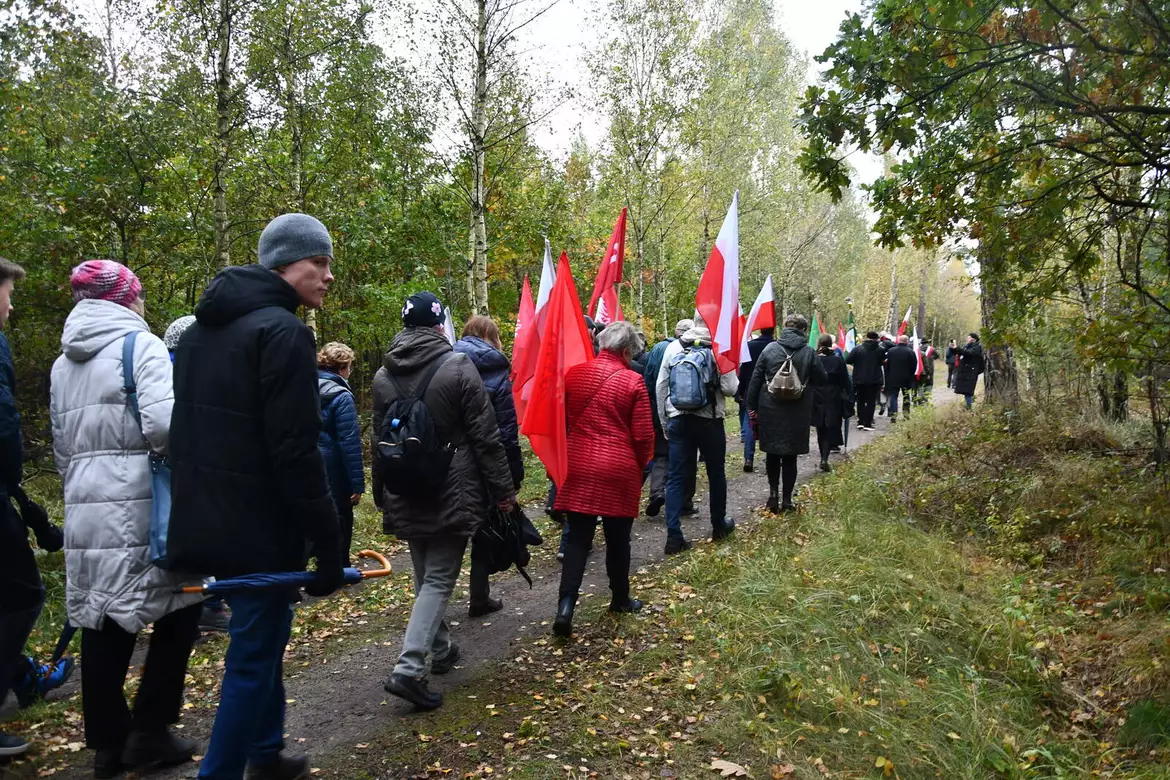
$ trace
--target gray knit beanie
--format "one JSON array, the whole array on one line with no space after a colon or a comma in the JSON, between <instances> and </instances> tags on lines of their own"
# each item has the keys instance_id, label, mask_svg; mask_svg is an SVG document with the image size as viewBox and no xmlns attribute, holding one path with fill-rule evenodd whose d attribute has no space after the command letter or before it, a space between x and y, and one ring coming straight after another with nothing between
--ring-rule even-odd
<instances>
[{"instance_id":1,"label":"gray knit beanie","mask_svg":"<svg viewBox=\"0 0 1170 780\"><path fill-rule=\"evenodd\" d=\"M332 242L328 231L320 221L309 215L298 213L288 213L273 219L265 228L260 237L258 247L259 262L263 267L273 270L312 257L325 256L333 258Z\"/></svg>"}]
</instances>

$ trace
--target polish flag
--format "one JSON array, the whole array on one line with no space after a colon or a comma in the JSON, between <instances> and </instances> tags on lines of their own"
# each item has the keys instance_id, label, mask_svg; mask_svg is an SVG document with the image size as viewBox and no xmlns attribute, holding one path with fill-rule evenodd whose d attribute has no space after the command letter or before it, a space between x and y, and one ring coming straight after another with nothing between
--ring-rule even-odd
<instances>
[{"instance_id":1,"label":"polish flag","mask_svg":"<svg viewBox=\"0 0 1170 780\"><path fill-rule=\"evenodd\" d=\"M529 438L533 450L542 462L554 483L560 488L566 478L568 461L564 379L570 368L593 358L592 338L586 329L580 304L566 254L562 253L557 272L557 278L546 308L547 315L526 413L520 431Z\"/></svg>"},{"instance_id":2,"label":"polish flag","mask_svg":"<svg viewBox=\"0 0 1170 780\"><path fill-rule=\"evenodd\" d=\"M837 340L836 347L844 352L846 341L845 331L843 325L839 321Z\"/></svg>"},{"instance_id":3,"label":"polish flag","mask_svg":"<svg viewBox=\"0 0 1170 780\"><path fill-rule=\"evenodd\" d=\"M751 360L748 344L752 331L764 328L775 327L775 309L772 276L769 274L749 313L744 321L742 336L740 342L739 362L742 364Z\"/></svg>"},{"instance_id":4,"label":"polish flag","mask_svg":"<svg viewBox=\"0 0 1170 780\"><path fill-rule=\"evenodd\" d=\"M903 319L899 327L898 332L899 337L904 334L905 331L909 324L911 315L912 307L908 307L906 314Z\"/></svg>"},{"instance_id":5,"label":"polish flag","mask_svg":"<svg viewBox=\"0 0 1170 780\"><path fill-rule=\"evenodd\" d=\"M542 270L532 323L522 341L518 339L514 346L514 359L513 370L515 374L513 393L518 422L522 422L531 391L531 382L535 373L542 335L545 327L547 305L555 282L556 274L552 261L550 244L546 238Z\"/></svg>"},{"instance_id":6,"label":"polish flag","mask_svg":"<svg viewBox=\"0 0 1170 780\"><path fill-rule=\"evenodd\" d=\"M739 363L740 339L738 317L740 309L739 299L738 192L736 192L721 228L700 281L696 295L696 308L705 325L711 330L713 347L721 375L737 369Z\"/></svg>"},{"instance_id":7,"label":"polish flag","mask_svg":"<svg viewBox=\"0 0 1170 780\"><path fill-rule=\"evenodd\" d=\"M589 314L597 323L604 324L622 320L623 316L619 302L617 286L622 282L623 272L627 209L623 207L606 248L596 279L589 307Z\"/></svg>"},{"instance_id":8,"label":"polish flag","mask_svg":"<svg viewBox=\"0 0 1170 780\"><path fill-rule=\"evenodd\" d=\"M913 349L917 360L916 367L916 378L921 379L925 369L921 347L921 341L915 325L912 332L911 345Z\"/></svg>"}]
</instances>

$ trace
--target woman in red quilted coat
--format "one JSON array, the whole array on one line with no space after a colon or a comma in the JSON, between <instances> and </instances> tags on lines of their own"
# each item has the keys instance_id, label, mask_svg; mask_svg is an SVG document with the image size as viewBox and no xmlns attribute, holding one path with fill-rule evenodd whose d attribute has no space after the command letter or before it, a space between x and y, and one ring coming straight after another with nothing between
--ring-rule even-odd
<instances>
[{"instance_id":1,"label":"woman in red quilted coat","mask_svg":"<svg viewBox=\"0 0 1170 780\"><path fill-rule=\"evenodd\" d=\"M610 611L620 613L637 612L643 604L629 595L630 537L634 517L639 513L643 470L653 456L654 434L645 382L640 374L630 369L630 359L642 348L636 330L627 322L610 323L599 337L600 353L596 359L573 367L565 377L565 392L569 461L565 482L557 491L555 508L566 513L568 536L560 586L558 610L552 630L559 636L571 635L573 613L599 517L603 526L606 543L606 568L612 594Z\"/></svg>"}]
</instances>

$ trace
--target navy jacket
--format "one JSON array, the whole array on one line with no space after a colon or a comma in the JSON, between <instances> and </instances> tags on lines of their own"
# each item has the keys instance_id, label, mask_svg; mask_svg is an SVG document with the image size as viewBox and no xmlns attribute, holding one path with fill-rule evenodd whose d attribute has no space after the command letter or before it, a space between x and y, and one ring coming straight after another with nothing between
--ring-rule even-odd
<instances>
[{"instance_id":1,"label":"navy jacket","mask_svg":"<svg viewBox=\"0 0 1170 780\"><path fill-rule=\"evenodd\" d=\"M318 437L318 446L324 459L330 488L336 501L348 503L350 495L364 493L364 474L361 433L353 394L349 384L340 376L327 370L318 370L318 392L321 402L322 427Z\"/></svg>"},{"instance_id":2,"label":"navy jacket","mask_svg":"<svg viewBox=\"0 0 1170 780\"><path fill-rule=\"evenodd\" d=\"M21 481L23 456L20 415L17 410L15 400L15 377L14 364L9 345L5 336L0 333L0 502L6 505L10 496Z\"/></svg>"},{"instance_id":3,"label":"navy jacket","mask_svg":"<svg viewBox=\"0 0 1170 780\"><path fill-rule=\"evenodd\" d=\"M757 361L766 346L775 340L774 336L762 333L748 341L749 360L741 364L739 370L739 388L737 392L737 400L742 401L750 384L752 375Z\"/></svg>"},{"instance_id":4,"label":"navy jacket","mask_svg":"<svg viewBox=\"0 0 1170 780\"><path fill-rule=\"evenodd\" d=\"M519 442L518 422L510 378L511 366L508 358L491 344L475 336L465 336L456 342L453 349L456 353L466 354L472 361L481 377L494 409L501 439L509 464L515 488L519 488L524 476L523 460Z\"/></svg>"}]
</instances>

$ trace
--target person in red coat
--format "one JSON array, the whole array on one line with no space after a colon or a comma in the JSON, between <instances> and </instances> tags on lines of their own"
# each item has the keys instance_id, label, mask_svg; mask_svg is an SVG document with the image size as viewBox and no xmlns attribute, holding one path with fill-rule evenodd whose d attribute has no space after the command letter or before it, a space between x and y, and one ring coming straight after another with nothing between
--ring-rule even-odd
<instances>
[{"instance_id":1,"label":"person in red coat","mask_svg":"<svg viewBox=\"0 0 1170 780\"><path fill-rule=\"evenodd\" d=\"M559 604L552 631L559 636L569 636L572 631L572 618L599 517L606 541L606 568L612 595L609 611L617 613L637 612L643 604L629 595L630 534L634 518L639 512L643 470L653 457L654 433L648 397L642 376L630 369L630 360L641 349L638 334L630 323L614 322L599 335L600 353L596 359L573 367L564 378L569 458L567 476L557 492L555 508L566 513L568 535L559 593Z\"/></svg>"}]
</instances>

